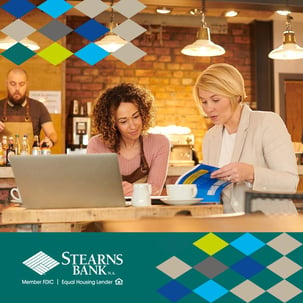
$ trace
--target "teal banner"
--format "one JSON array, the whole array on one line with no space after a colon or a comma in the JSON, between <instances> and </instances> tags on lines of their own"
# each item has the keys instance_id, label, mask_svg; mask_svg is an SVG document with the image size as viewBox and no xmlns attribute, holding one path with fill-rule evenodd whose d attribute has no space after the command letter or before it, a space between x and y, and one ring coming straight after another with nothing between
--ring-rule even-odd
<instances>
[{"instance_id":1,"label":"teal banner","mask_svg":"<svg viewBox=\"0 0 303 303\"><path fill-rule=\"evenodd\" d=\"M30 302L65 302L82 303L88 301L118 303L122 302L143 303L168 303L172 302L185 303L240 303L244 302L261 303L277 303L282 302L303 303L303 233L213 233L208 233L0 233L1 248L0 252L1 268L0 282L1 298L9 303Z\"/></svg>"}]
</instances>

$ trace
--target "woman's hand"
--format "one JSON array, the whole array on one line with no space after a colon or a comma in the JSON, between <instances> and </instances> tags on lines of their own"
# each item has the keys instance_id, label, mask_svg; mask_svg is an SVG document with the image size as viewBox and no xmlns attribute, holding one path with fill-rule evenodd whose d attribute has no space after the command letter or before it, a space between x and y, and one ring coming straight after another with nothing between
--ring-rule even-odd
<instances>
[{"instance_id":1,"label":"woman's hand","mask_svg":"<svg viewBox=\"0 0 303 303\"><path fill-rule=\"evenodd\" d=\"M211 174L211 178L217 178L225 181L229 181L235 183L237 183L245 181L252 183L253 183L254 179L254 166L246 163L237 162L233 162L226 165L217 170Z\"/></svg>"},{"instance_id":2,"label":"woman's hand","mask_svg":"<svg viewBox=\"0 0 303 303\"><path fill-rule=\"evenodd\" d=\"M123 181L122 184L124 195L125 196L132 196L133 192L133 184L130 183L126 181Z\"/></svg>"}]
</instances>

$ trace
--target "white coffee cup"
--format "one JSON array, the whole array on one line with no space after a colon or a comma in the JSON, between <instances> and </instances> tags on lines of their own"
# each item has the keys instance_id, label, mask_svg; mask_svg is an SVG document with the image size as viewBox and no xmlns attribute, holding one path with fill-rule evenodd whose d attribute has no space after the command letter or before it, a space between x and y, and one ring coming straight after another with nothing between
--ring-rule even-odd
<instances>
[{"instance_id":1,"label":"white coffee cup","mask_svg":"<svg viewBox=\"0 0 303 303\"><path fill-rule=\"evenodd\" d=\"M16 203L17 202L21 202L21 196L19 191L17 187L13 188L10 191L10 195Z\"/></svg>"},{"instance_id":2,"label":"white coffee cup","mask_svg":"<svg viewBox=\"0 0 303 303\"><path fill-rule=\"evenodd\" d=\"M192 200L197 194L197 188L196 184L167 184L166 187L169 201L170 200Z\"/></svg>"},{"instance_id":3,"label":"white coffee cup","mask_svg":"<svg viewBox=\"0 0 303 303\"><path fill-rule=\"evenodd\" d=\"M150 198L151 192L151 184L145 183L136 183L134 184L133 185L132 205L132 206L139 207L143 207L150 206L151 204L151 196Z\"/></svg>"}]
</instances>

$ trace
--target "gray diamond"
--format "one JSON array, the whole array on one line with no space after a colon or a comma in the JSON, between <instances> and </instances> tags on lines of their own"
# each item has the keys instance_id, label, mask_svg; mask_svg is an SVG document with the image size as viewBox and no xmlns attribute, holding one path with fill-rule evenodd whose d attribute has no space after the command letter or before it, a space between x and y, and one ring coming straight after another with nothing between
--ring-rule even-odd
<instances>
[{"instance_id":1,"label":"gray diamond","mask_svg":"<svg viewBox=\"0 0 303 303\"><path fill-rule=\"evenodd\" d=\"M99 0L83 0L80 4L76 5L75 8L89 17L92 18L96 17L98 15L104 11L109 8L109 6L103 2Z\"/></svg>"},{"instance_id":2,"label":"gray diamond","mask_svg":"<svg viewBox=\"0 0 303 303\"><path fill-rule=\"evenodd\" d=\"M128 65L130 65L141 58L146 55L146 53L142 51L142 50L135 46L131 43L129 43L127 44L116 51L112 53L112 55L121 61Z\"/></svg>"},{"instance_id":3,"label":"gray diamond","mask_svg":"<svg viewBox=\"0 0 303 303\"><path fill-rule=\"evenodd\" d=\"M49 38L54 41L56 41L73 31L74 30L59 21L55 19L55 20L52 21L45 26L39 29L39 33L40 32Z\"/></svg>"},{"instance_id":4,"label":"gray diamond","mask_svg":"<svg viewBox=\"0 0 303 303\"><path fill-rule=\"evenodd\" d=\"M130 41L134 39L146 31L146 29L131 20L126 20L126 21L122 23L118 26L113 29L113 32L128 41Z\"/></svg>"},{"instance_id":5,"label":"gray diamond","mask_svg":"<svg viewBox=\"0 0 303 303\"><path fill-rule=\"evenodd\" d=\"M178 258L174 256L167 260L156 267L156 268L164 273L174 279L177 278L186 272L191 269L191 267Z\"/></svg>"},{"instance_id":6,"label":"gray diamond","mask_svg":"<svg viewBox=\"0 0 303 303\"><path fill-rule=\"evenodd\" d=\"M146 6L140 2L136 0L122 0L120 1L114 5L113 4L113 9L119 12L123 15L129 18L130 18L145 8Z\"/></svg>"},{"instance_id":7,"label":"gray diamond","mask_svg":"<svg viewBox=\"0 0 303 303\"><path fill-rule=\"evenodd\" d=\"M11 23L7 26L1 30L1 31L15 40L19 41L23 39L31 34L37 30L26 23L19 19L17 19L17 20Z\"/></svg>"},{"instance_id":8,"label":"gray diamond","mask_svg":"<svg viewBox=\"0 0 303 303\"><path fill-rule=\"evenodd\" d=\"M248 280L247 280L242 283L236 286L235 288L231 289L231 292L246 302L249 302L256 298L265 292L264 290L255 284Z\"/></svg>"},{"instance_id":9,"label":"gray diamond","mask_svg":"<svg viewBox=\"0 0 303 303\"><path fill-rule=\"evenodd\" d=\"M267 267L268 269L285 279L292 275L303 267L300 266L296 263L286 257L283 257L268 266Z\"/></svg>"},{"instance_id":10,"label":"gray diamond","mask_svg":"<svg viewBox=\"0 0 303 303\"><path fill-rule=\"evenodd\" d=\"M212 257L209 257L201 262L195 266L193 268L200 272L206 276L211 279L215 277L226 270L228 267L219 261Z\"/></svg>"},{"instance_id":11,"label":"gray diamond","mask_svg":"<svg viewBox=\"0 0 303 303\"><path fill-rule=\"evenodd\" d=\"M268 292L283 302L287 302L297 295L302 292L301 290L296 287L292 284L285 280L282 280L282 281L275 285L266 291Z\"/></svg>"},{"instance_id":12,"label":"gray diamond","mask_svg":"<svg viewBox=\"0 0 303 303\"><path fill-rule=\"evenodd\" d=\"M283 233L274 239L268 242L267 245L278 251L280 253L284 255L288 254L289 253L294 250L300 246L301 246L301 243L289 235L285 233Z\"/></svg>"}]
</instances>

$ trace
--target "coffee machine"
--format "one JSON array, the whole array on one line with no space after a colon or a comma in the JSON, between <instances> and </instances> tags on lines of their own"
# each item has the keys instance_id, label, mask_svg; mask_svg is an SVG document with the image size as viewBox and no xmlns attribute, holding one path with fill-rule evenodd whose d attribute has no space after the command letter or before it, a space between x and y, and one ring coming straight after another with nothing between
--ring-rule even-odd
<instances>
[{"instance_id":1,"label":"coffee machine","mask_svg":"<svg viewBox=\"0 0 303 303\"><path fill-rule=\"evenodd\" d=\"M91 135L91 102L81 103L77 100L73 100L71 104L71 109L67 121L67 148L73 151L80 149L86 149L87 145L88 145L88 141Z\"/></svg>"}]
</instances>

